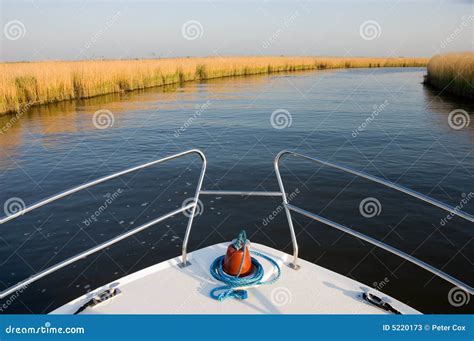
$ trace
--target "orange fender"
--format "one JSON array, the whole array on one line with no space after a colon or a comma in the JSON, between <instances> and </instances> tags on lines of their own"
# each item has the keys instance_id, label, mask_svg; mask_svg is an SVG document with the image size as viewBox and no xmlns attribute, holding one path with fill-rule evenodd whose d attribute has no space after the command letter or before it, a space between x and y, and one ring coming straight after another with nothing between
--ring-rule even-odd
<instances>
[{"instance_id":1,"label":"orange fender","mask_svg":"<svg viewBox=\"0 0 474 341\"><path fill-rule=\"evenodd\" d=\"M243 249L237 250L231 245L229 245L224 259L223 268L224 272L232 276L236 276L238 273L244 252L243 253ZM242 267L241 273L239 277L247 276L251 271L252 266L250 252L248 246L245 246L246 250L245 257Z\"/></svg>"}]
</instances>

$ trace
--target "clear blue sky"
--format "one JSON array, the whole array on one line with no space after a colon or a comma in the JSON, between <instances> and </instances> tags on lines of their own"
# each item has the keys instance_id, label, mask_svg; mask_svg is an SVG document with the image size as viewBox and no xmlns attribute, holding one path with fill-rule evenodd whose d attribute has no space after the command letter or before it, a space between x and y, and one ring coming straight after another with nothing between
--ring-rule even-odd
<instances>
[{"instance_id":1,"label":"clear blue sky","mask_svg":"<svg viewBox=\"0 0 474 341\"><path fill-rule=\"evenodd\" d=\"M474 32L474 0L343 0L321 1L233 1L227 0L179 1L152 1L38 0L1 0L1 61L60 59L125 58L224 55L324 55L351 56L429 56L441 52L473 50ZM190 30L182 34L186 22Z\"/></svg>"}]
</instances>

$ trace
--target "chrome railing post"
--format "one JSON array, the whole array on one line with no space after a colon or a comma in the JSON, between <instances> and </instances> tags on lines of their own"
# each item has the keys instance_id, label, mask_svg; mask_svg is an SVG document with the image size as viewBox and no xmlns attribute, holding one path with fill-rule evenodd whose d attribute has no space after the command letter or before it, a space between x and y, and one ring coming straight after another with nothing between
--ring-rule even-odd
<instances>
[{"instance_id":1,"label":"chrome railing post","mask_svg":"<svg viewBox=\"0 0 474 341\"><path fill-rule=\"evenodd\" d=\"M194 205L191 210L182 246L182 261L179 265L179 267L183 268L191 264L187 259L187 247L192 226L196 209L199 203L199 196L201 191L202 185L204 178L207 165L207 160L204 154L199 150L198 153L202 160L203 164L198 182L194 196L193 201Z\"/></svg>"},{"instance_id":2,"label":"chrome railing post","mask_svg":"<svg viewBox=\"0 0 474 341\"><path fill-rule=\"evenodd\" d=\"M289 264L289 267L297 271L301 267L297 264L298 260L298 253L299 251L296 237L293 224L292 219L291 213L288 207L289 202L288 201L279 169L279 162L283 155L291 153L287 151L282 151L274 158L274 167L276 175L282 196L283 204L288 222L293 249L293 262Z\"/></svg>"}]
</instances>

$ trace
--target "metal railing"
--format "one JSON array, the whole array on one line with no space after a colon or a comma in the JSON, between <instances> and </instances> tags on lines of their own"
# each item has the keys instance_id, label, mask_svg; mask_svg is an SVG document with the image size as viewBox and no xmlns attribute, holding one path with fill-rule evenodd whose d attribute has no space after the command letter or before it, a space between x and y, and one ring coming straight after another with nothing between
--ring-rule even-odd
<instances>
[{"instance_id":1,"label":"metal railing","mask_svg":"<svg viewBox=\"0 0 474 341\"><path fill-rule=\"evenodd\" d=\"M175 215L191 209L182 246L182 262L177 265L182 268L191 264L187 259L187 247L196 209L200 195L256 196L261 197L282 197L283 205L288 222L293 249L293 262L288 265L295 270L299 269L298 260L298 246L291 215L291 211L295 212L349 234L383 249L421 267L474 295L472 287L424 262L393 247L328 219L300 208L290 203L285 191L279 167L282 156L290 155L344 171L384 185L422 200L467 220L473 222L474 216L438 201L427 196L391 182L353 169L319 159L310 157L290 151L282 151L274 158L274 168L281 192L269 191L240 191L218 190L201 190L207 166L207 161L203 152L197 149L187 151L147 163L98 179L63 192L34 204L16 213L0 219L0 225L5 223L33 210L77 192L123 175L145 168L190 154L197 154L202 159L202 167L192 202L129 231L45 269L16 284L0 292L0 299L62 268L127 238Z\"/></svg>"},{"instance_id":2,"label":"metal railing","mask_svg":"<svg viewBox=\"0 0 474 341\"><path fill-rule=\"evenodd\" d=\"M180 208L165 214L136 228L122 234L54 265L49 267L10 287L0 292L0 299L4 298L18 290L50 274L75 262L110 246L173 216L191 209L182 248L182 254L183 264L180 266L185 266L189 264L186 259L187 255L187 246L199 195L205 174L207 163L204 153L197 149L193 149L180 153L176 154L131 168L81 185L60 193L51 197L34 204L9 216L0 219L0 225L19 217L26 213L72 194L82 190L99 184L126 174L155 165L191 154L196 154L202 159L202 167L195 194L192 202Z\"/></svg>"},{"instance_id":3,"label":"metal railing","mask_svg":"<svg viewBox=\"0 0 474 341\"><path fill-rule=\"evenodd\" d=\"M306 217L337 229L385 250L402 258L416 265L449 282L473 295L474 291L473 287L430 265L412 256L389 245L342 225L291 204L288 201L287 195L283 195L283 203L288 220L293 244L293 260L292 267L297 269L298 249L296 238L292 222L291 211L298 213ZM419 199L442 209L473 223L474 221L474 216L457 208L445 204L437 200L420 193L394 183L345 166L340 165L312 157L289 151L283 150L275 157L274 164L275 170L281 192L286 193L283 184L279 168L280 161L284 155L292 156L341 170L360 177L376 182Z\"/></svg>"}]
</instances>

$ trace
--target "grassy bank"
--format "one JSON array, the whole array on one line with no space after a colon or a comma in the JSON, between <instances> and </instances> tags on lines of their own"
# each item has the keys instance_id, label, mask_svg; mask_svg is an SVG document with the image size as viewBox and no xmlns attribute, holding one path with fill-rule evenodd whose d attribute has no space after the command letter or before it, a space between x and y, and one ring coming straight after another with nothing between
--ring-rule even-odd
<instances>
[{"instance_id":1,"label":"grassy bank","mask_svg":"<svg viewBox=\"0 0 474 341\"><path fill-rule=\"evenodd\" d=\"M230 57L220 58L210 57L206 58L184 58L145 60L115 60L64 62L58 61L46 62L0 63L0 113L20 111L32 105L50 103L65 100L91 97L104 94L160 86L182 82L232 76L259 74L275 72L321 69L377 67L396 67L425 66L428 60L424 58L327 58L305 57Z\"/></svg>"},{"instance_id":2,"label":"grassy bank","mask_svg":"<svg viewBox=\"0 0 474 341\"><path fill-rule=\"evenodd\" d=\"M463 53L452 53L440 55L437 55L430 59L427 68L427 73L426 82L431 85L441 90L457 95L474 98L474 52L465 52Z\"/></svg>"}]
</instances>

